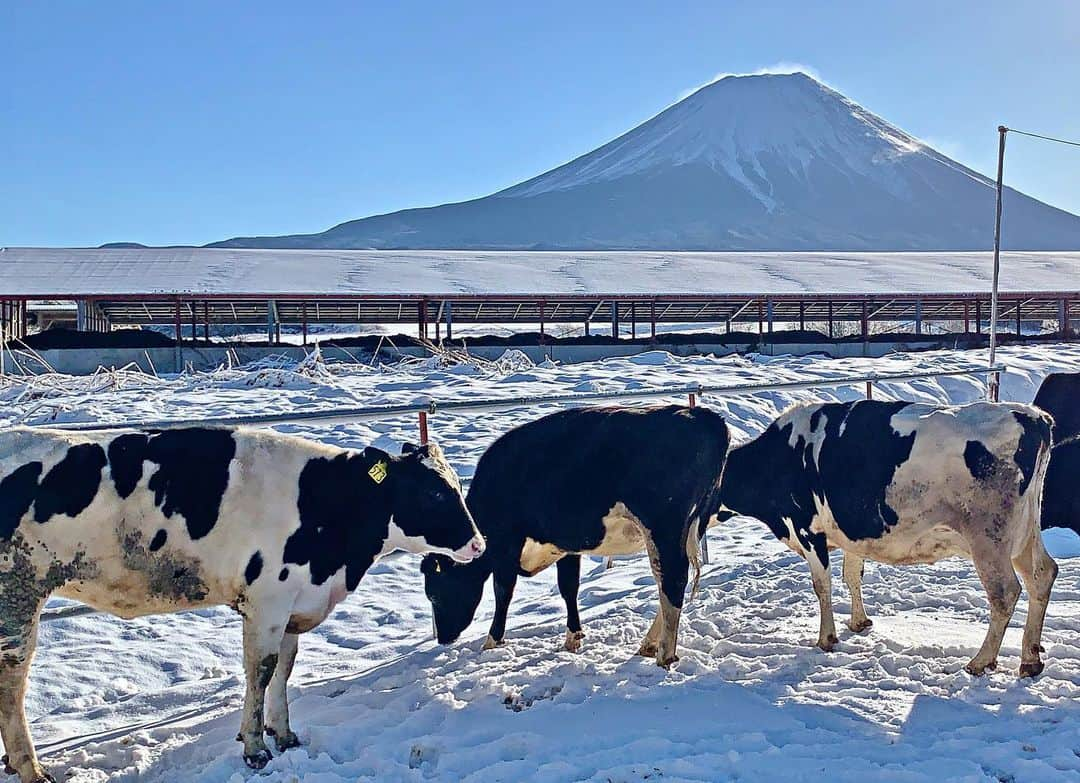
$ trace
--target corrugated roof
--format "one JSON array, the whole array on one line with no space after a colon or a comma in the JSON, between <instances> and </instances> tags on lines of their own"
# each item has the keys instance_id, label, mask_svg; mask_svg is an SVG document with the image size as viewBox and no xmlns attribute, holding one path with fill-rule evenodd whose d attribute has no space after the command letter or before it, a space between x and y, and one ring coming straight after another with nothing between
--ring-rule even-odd
<instances>
[{"instance_id":1,"label":"corrugated roof","mask_svg":"<svg viewBox=\"0 0 1080 783\"><path fill-rule=\"evenodd\" d=\"M0 296L67 297L153 294L298 296L331 294L360 296L521 295L793 294L812 293L861 294L975 293L988 291L991 283L991 254L987 252L947 253L800 253L364 251L173 248L104 249L0 248ZM1010 252L1002 254L1001 288L1002 292L1075 291L1080 288L1080 252Z\"/></svg>"}]
</instances>

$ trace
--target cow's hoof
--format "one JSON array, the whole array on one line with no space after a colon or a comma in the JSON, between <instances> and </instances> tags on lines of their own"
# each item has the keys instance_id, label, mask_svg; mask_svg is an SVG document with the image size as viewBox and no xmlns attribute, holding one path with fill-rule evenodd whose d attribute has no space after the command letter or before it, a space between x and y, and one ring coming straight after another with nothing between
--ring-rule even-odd
<instances>
[{"instance_id":1,"label":"cow's hoof","mask_svg":"<svg viewBox=\"0 0 1080 783\"><path fill-rule=\"evenodd\" d=\"M248 767L259 771L268 765L272 758L270 751L266 749L262 749L250 754L244 753L244 760Z\"/></svg>"},{"instance_id":2,"label":"cow's hoof","mask_svg":"<svg viewBox=\"0 0 1080 783\"><path fill-rule=\"evenodd\" d=\"M567 630L564 645L565 650L572 653L576 653L580 651L583 638L584 638L584 632L580 631L574 632Z\"/></svg>"},{"instance_id":3,"label":"cow's hoof","mask_svg":"<svg viewBox=\"0 0 1080 783\"><path fill-rule=\"evenodd\" d=\"M658 657L656 660L657 665L662 668L666 669L670 669L671 665L680 660L679 656L675 655L666 658L662 658Z\"/></svg>"},{"instance_id":4,"label":"cow's hoof","mask_svg":"<svg viewBox=\"0 0 1080 783\"><path fill-rule=\"evenodd\" d=\"M982 676L988 671L994 671L997 667L997 661L994 659L984 665L973 661L969 662L964 668L967 673L973 676Z\"/></svg>"},{"instance_id":5,"label":"cow's hoof","mask_svg":"<svg viewBox=\"0 0 1080 783\"><path fill-rule=\"evenodd\" d=\"M836 644L839 642L838 637L834 634L830 634L828 637L818 640L817 645L823 652L831 652Z\"/></svg>"},{"instance_id":6,"label":"cow's hoof","mask_svg":"<svg viewBox=\"0 0 1080 783\"><path fill-rule=\"evenodd\" d=\"M496 641L492 636L488 635L485 640L482 649L486 651L495 649L504 645L505 641L501 639Z\"/></svg>"},{"instance_id":7,"label":"cow's hoof","mask_svg":"<svg viewBox=\"0 0 1080 783\"><path fill-rule=\"evenodd\" d=\"M637 655L643 657L655 657L657 652L657 645L646 641L642 643L637 652Z\"/></svg>"},{"instance_id":8,"label":"cow's hoof","mask_svg":"<svg viewBox=\"0 0 1080 783\"><path fill-rule=\"evenodd\" d=\"M873 621L869 618L863 618L862 620L856 621L853 619L848 621L848 626L851 631L857 633L864 632L873 626Z\"/></svg>"},{"instance_id":9,"label":"cow's hoof","mask_svg":"<svg viewBox=\"0 0 1080 783\"><path fill-rule=\"evenodd\" d=\"M1021 679L1026 678L1033 678L1041 674L1045 667L1041 661L1037 661L1033 662L1022 662L1019 669L1019 676Z\"/></svg>"},{"instance_id":10,"label":"cow's hoof","mask_svg":"<svg viewBox=\"0 0 1080 783\"><path fill-rule=\"evenodd\" d=\"M293 731L289 730L283 733L276 732L271 729L267 728L267 733L273 738L276 747L279 752L284 752L293 748L299 747L301 743L298 737Z\"/></svg>"},{"instance_id":11,"label":"cow's hoof","mask_svg":"<svg viewBox=\"0 0 1080 783\"><path fill-rule=\"evenodd\" d=\"M57 783L56 779L49 773L46 773L43 775L35 778L31 780L31 783ZM14 773L8 773L11 774L16 774Z\"/></svg>"},{"instance_id":12,"label":"cow's hoof","mask_svg":"<svg viewBox=\"0 0 1080 783\"><path fill-rule=\"evenodd\" d=\"M0 762L3 766L3 770L4 774L13 776L18 774L16 769L12 767L9 761L9 756L6 754L0 757Z\"/></svg>"}]
</instances>

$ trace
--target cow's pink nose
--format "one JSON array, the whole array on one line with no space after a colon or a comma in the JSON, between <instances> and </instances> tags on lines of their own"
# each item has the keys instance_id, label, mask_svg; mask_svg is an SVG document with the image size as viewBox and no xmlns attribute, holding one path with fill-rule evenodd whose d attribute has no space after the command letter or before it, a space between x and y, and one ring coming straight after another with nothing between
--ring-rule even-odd
<instances>
[{"instance_id":1,"label":"cow's pink nose","mask_svg":"<svg viewBox=\"0 0 1080 783\"><path fill-rule=\"evenodd\" d=\"M486 550L486 544L482 538L474 538L470 545L470 552L476 557L480 556Z\"/></svg>"}]
</instances>

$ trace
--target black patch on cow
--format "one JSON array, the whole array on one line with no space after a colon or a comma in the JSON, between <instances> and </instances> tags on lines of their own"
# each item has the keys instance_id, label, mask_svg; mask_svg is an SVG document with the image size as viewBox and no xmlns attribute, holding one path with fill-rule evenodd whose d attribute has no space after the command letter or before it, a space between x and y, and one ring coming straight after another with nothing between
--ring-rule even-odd
<instances>
[{"instance_id":1,"label":"black patch on cow","mask_svg":"<svg viewBox=\"0 0 1080 783\"><path fill-rule=\"evenodd\" d=\"M1051 430L1047 421L1042 417L1029 415L1019 411L1014 411L1014 417L1023 429L1014 457L1014 461L1019 468L1023 476L1020 486L1020 494L1024 494L1034 474L1040 450L1051 443Z\"/></svg>"},{"instance_id":2,"label":"black patch on cow","mask_svg":"<svg viewBox=\"0 0 1080 783\"><path fill-rule=\"evenodd\" d=\"M71 446L64 458L49 470L38 486L34 507L34 519L40 523L45 522L53 516L59 514L75 517L91 503L99 489L102 470L108 462L103 448L95 443L85 443Z\"/></svg>"},{"instance_id":3,"label":"black patch on cow","mask_svg":"<svg viewBox=\"0 0 1080 783\"><path fill-rule=\"evenodd\" d=\"M244 575L247 584L250 585L261 575L263 568L263 559L260 551L256 551L251 557L245 569Z\"/></svg>"},{"instance_id":4,"label":"black patch on cow","mask_svg":"<svg viewBox=\"0 0 1080 783\"><path fill-rule=\"evenodd\" d=\"M148 547L150 552L155 552L161 549L167 541L167 531L164 529L159 529L156 533Z\"/></svg>"},{"instance_id":5,"label":"black patch on cow","mask_svg":"<svg viewBox=\"0 0 1080 783\"><path fill-rule=\"evenodd\" d=\"M107 452L111 475L117 494L122 498L127 498L135 489L143 475L143 463L146 458L148 437L143 433L121 435L110 442Z\"/></svg>"},{"instance_id":6,"label":"black patch on cow","mask_svg":"<svg viewBox=\"0 0 1080 783\"><path fill-rule=\"evenodd\" d=\"M310 566L312 584L321 585L343 567L347 567L347 587L354 590L362 575L373 562L383 544L392 512L392 485L396 479L392 465L387 478L376 484L367 474L376 461L390 462L390 456L372 448L360 453L342 453L332 458L317 457L309 460L302 470L298 482L298 509L301 526L286 541L282 562Z\"/></svg>"},{"instance_id":7,"label":"black patch on cow","mask_svg":"<svg viewBox=\"0 0 1080 783\"><path fill-rule=\"evenodd\" d=\"M1053 443L1061 443L1080 434L1080 373L1055 373L1047 376L1041 384L1033 404L1053 416Z\"/></svg>"},{"instance_id":8,"label":"black patch on cow","mask_svg":"<svg viewBox=\"0 0 1080 783\"><path fill-rule=\"evenodd\" d=\"M817 430L820 419L823 414L823 409L819 408L812 413L810 420L810 432L814 434Z\"/></svg>"},{"instance_id":9,"label":"black patch on cow","mask_svg":"<svg viewBox=\"0 0 1080 783\"><path fill-rule=\"evenodd\" d=\"M964 452L965 463L970 473L977 481L985 482L990 479L994 471L997 461L993 454L979 441L972 440L967 442Z\"/></svg>"},{"instance_id":10,"label":"black patch on cow","mask_svg":"<svg viewBox=\"0 0 1080 783\"><path fill-rule=\"evenodd\" d=\"M0 480L0 541L11 539L21 519L31 507L35 498L39 478L44 465L40 462L36 461L22 465Z\"/></svg>"},{"instance_id":11,"label":"black patch on cow","mask_svg":"<svg viewBox=\"0 0 1080 783\"><path fill-rule=\"evenodd\" d=\"M289 574L289 568L282 568L278 576L278 580L282 582L287 581Z\"/></svg>"},{"instance_id":12,"label":"black patch on cow","mask_svg":"<svg viewBox=\"0 0 1080 783\"><path fill-rule=\"evenodd\" d=\"M226 429L191 428L165 431L150 434L130 434L119 436L109 444L108 456L114 485L121 498L127 498L134 491L142 477L145 461L157 464L146 486L154 493L154 502L167 518L177 514L184 516L190 538L197 540L207 535L216 523L222 498L228 485L230 464L235 456L236 446L232 432Z\"/></svg>"},{"instance_id":13,"label":"black patch on cow","mask_svg":"<svg viewBox=\"0 0 1080 783\"><path fill-rule=\"evenodd\" d=\"M910 404L905 402L861 401L847 404L846 416L827 412L826 436L820 450L820 495L826 499L840 530L850 539L879 538L898 522L898 515L887 503L886 494L898 467L909 458L916 436L914 432L905 436L899 435L891 426L891 418Z\"/></svg>"},{"instance_id":14,"label":"black patch on cow","mask_svg":"<svg viewBox=\"0 0 1080 783\"><path fill-rule=\"evenodd\" d=\"M1054 527L1068 528L1080 534L1080 491L1076 485L1080 476L1080 438L1074 438L1054 446L1051 452L1044 486L1041 525L1042 529Z\"/></svg>"}]
</instances>

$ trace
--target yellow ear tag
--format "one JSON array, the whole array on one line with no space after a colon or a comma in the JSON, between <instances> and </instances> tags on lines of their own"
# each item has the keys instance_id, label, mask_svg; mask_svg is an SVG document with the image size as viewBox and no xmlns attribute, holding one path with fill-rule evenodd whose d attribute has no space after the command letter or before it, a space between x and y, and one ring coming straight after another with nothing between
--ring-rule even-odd
<instances>
[{"instance_id":1,"label":"yellow ear tag","mask_svg":"<svg viewBox=\"0 0 1080 783\"><path fill-rule=\"evenodd\" d=\"M388 474L387 464L383 460L376 463L369 469L368 474L376 484L381 484L386 478Z\"/></svg>"}]
</instances>

